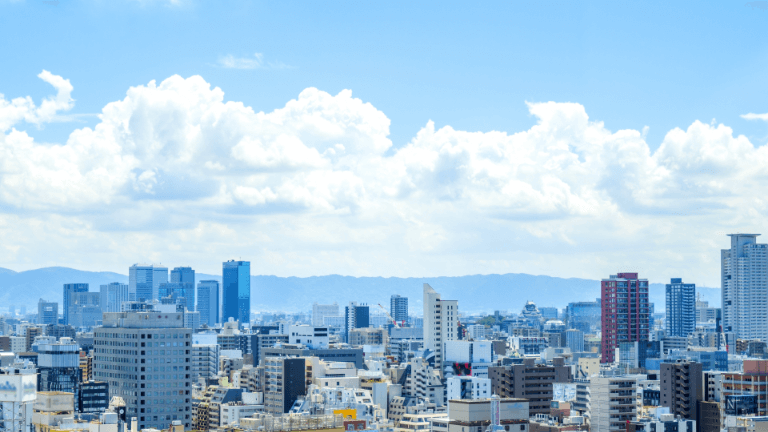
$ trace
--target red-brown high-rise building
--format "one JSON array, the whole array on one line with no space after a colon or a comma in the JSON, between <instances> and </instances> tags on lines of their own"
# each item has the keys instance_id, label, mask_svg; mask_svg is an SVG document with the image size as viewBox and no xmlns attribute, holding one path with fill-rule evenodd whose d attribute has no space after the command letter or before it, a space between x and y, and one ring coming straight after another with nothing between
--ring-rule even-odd
<instances>
[{"instance_id":1,"label":"red-brown high-rise building","mask_svg":"<svg viewBox=\"0 0 768 432\"><path fill-rule=\"evenodd\" d=\"M649 307L649 287L647 279L639 279L637 273L619 273L601 281L601 289L602 363L612 363L615 358L615 350L621 342L647 341L649 337L650 312Z\"/></svg>"}]
</instances>

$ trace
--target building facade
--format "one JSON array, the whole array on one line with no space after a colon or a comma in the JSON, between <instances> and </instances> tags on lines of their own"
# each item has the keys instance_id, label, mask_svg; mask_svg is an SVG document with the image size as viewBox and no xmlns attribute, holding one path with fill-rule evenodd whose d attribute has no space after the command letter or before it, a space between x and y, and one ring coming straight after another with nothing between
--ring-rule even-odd
<instances>
[{"instance_id":1,"label":"building facade","mask_svg":"<svg viewBox=\"0 0 768 432\"><path fill-rule=\"evenodd\" d=\"M223 279L222 287L223 291L222 300L222 321L226 322L229 318L233 318L242 324L250 322L250 298L251 294L250 277L250 262L246 261L237 261L231 260L223 263Z\"/></svg>"},{"instance_id":2,"label":"building facade","mask_svg":"<svg viewBox=\"0 0 768 432\"><path fill-rule=\"evenodd\" d=\"M601 281L601 293L602 363L613 363L615 355L615 349L619 347L620 342L649 341L650 308L649 303L649 287L647 279L639 279L638 273L619 273Z\"/></svg>"},{"instance_id":3,"label":"building facade","mask_svg":"<svg viewBox=\"0 0 768 432\"><path fill-rule=\"evenodd\" d=\"M203 280L198 283L197 294L197 310L200 314L200 322L210 327L214 327L218 323L220 323L219 306L219 295L220 291L219 286L219 282L215 280Z\"/></svg>"},{"instance_id":4,"label":"building facade","mask_svg":"<svg viewBox=\"0 0 768 432\"><path fill-rule=\"evenodd\" d=\"M670 408L670 413L692 420L698 420L698 409L700 401L705 400L703 380L702 363L683 361L678 361L674 363L661 363L660 372L660 405Z\"/></svg>"},{"instance_id":5,"label":"building facade","mask_svg":"<svg viewBox=\"0 0 768 432\"><path fill-rule=\"evenodd\" d=\"M729 234L731 245L730 249L721 250L721 277L722 315L723 331L727 333L733 333L735 338L748 339L757 339L768 342L768 244L757 244L756 238L760 234Z\"/></svg>"},{"instance_id":6,"label":"building facade","mask_svg":"<svg viewBox=\"0 0 768 432\"><path fill-rule=\"evenodd\" d=\"M525 359L523 364L519 364L504 366L493 366L488 369L492 385L493 394L503 398L524 398L529 400L530 415L543 414L549 414L550 406L553 396L553 384L557 382L562 383L571 381L570 367L563 365L551 366L535 365L533 359Z\"/></svg>"},{"instance_id":7,"label":"building facade","mask_svg":"<svg viewBox=\"0 0 768 432\"><path fill-rule=\"evenodd\" d=\"M444 345L445 341L458 340L458 324L459 318L458 305L458 301L454 300L442 300L441 295L434 290L430 285L425 283L423 289L424 341L424 347L435 353L435 365L442 365L445 360ZM442 378L443 371L440 366L440 373Z\"/></svg>"},{"instance_id":8,"label":"building facade","mask_svg":"<svg viewBox=\"0 0 768 432\"><path fill-rule=\"evenodd\" d=\"M118 312L122 311L122 303L129 301L129 294L128 285L116 282L112 283L103 285L100 286L100 305L103 312Z\"/></svg>"},{"instance_id":9,"label":"building facade","mask_svg":"<svg viewBox=\"0 0 768 432\"><path fill-rule=\"evenodd\" d=\"M329 316L333 317L340 316L339 307L337 303L327 305L315 303L313 303L312 316L312 325L317 326L324 326L324 317Z\"/></svg>"},{"instance_id":10,"label":"building facade","mask_svg":"<svg viewBox=\"0 0 768 432\"><path fill-rule=\"evenodd\" d=\"M392 295L390 301L390 314L394 320L401 324L401 325L408 320L408 298L397 295Z\"/></svg>"},{"instance_id":11,"label":"building facade","mask_svg":"<svg viewBox=\"0 0 768 432\"><path fill-rule=\"evenodd\" d=\"M687 284L683 283L681 278L672 278L670 284L666 284L666 337L687 337L696 330L696 291L695 284Z\"/></svg>"},{"instance_id":12,"label":"building facade","mask_svg":"<svg viewBox=\"0 0 768 432\"><path fill-rule=\"evenodd\" d=\"M84 292L88 292L90 286L86 283L72 283L68 284L63 284L63 312L64 324L70 324L69 319L70 304L73 303L73 294L78 293Z\"/></svg>"},{"instance_id":13,"label":"building facade","mask_svg":"<svg viewBox=\"0 0 768 432\"><path fill-rule=\"evenodd\" d=\"M51 325L58 324L58 302L51 302L40 299L38 303L38 314L37 323L41 325Z\"/></svg>"}]
</instances>

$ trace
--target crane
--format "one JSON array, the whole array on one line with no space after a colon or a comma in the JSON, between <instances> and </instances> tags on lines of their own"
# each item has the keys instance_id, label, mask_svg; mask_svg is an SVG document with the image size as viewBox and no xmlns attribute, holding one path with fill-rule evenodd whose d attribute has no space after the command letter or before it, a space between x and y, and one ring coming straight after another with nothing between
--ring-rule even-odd
<instances>
[{"instance_id":1,"label":"crane","mask_svg":"<svg viewBox=\"0 0 768 432\"><path fill-rule=\"evenodd\" d=\"M380 307L387 317L393 324L396 328L401 328L401 327L397 322L397 321L393 319L393 318L385 308L380 304L377 305Z\"/></svg>"}]
</instances>

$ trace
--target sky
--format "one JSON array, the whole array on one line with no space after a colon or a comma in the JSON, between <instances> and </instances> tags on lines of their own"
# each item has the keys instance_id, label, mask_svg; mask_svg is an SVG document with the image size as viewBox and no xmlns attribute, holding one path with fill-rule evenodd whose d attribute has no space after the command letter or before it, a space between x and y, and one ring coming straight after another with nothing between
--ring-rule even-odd
<instances>
[{"instance_id":1,"label":"sky","mask_svg":"<svg viewBox=\"0 0 768 432\"><path fill-rule=\"evenodd\" d=\"M0 1L0 266L18 271L50 266L123 272L136 261L191 266L202 273L219 273L225 259L250 260L253 274L304 276L329 274L412 277L500 273L524 273L597 279L632 270L657 283L676 277L705 286L719 287L719 250L728 247L728 232L765 232L768 188L768 2L478 2L292 2L162 0Z\"/></svg>"}]
</instances>

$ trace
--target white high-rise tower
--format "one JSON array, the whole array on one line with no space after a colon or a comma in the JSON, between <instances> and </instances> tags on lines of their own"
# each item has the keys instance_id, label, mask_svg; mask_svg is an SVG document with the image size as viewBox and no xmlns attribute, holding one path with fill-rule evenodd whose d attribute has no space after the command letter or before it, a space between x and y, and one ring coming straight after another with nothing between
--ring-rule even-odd
<instances>
[{"instance_id":1,"label":"white high-rise tower","mask_svg":"<svg viewBox=\"0 0 768 432\"><path fill-rule=\"evenodd\" d=\"M729 234L731 241L731 247L721 251L722 323L724 332L733 334L736 338L768 341L768 244L757 244L756 237L760 234Z\"/></svg>"},{"instance_id":2,"label":"white high-rise tower","mask_svg":"<svg viewBox=\"0 0 768 432\"><path fill-rule=\"evenodd\" d=\"M424 336L424 348L431 350L435 353L435 367L443 376L443 364L445 357L445 342L458 339L458 300L441 300L441 296L428 284L424 282L423 291L424 322L423 326Z\"/></svg>"}]
</instances>

